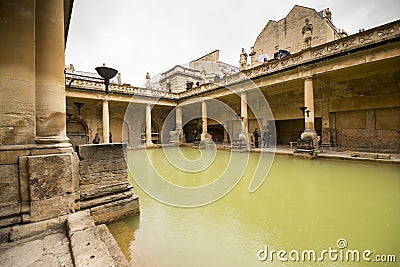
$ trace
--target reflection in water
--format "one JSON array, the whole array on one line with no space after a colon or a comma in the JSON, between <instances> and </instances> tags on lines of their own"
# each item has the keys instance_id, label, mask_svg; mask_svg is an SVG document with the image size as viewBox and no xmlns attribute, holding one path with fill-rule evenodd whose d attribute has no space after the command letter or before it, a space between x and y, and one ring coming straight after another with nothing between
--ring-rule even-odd
<instances>
[{"instance_id":1,"label":"reflection in water","mask_svg":"<svg viewBox=\"0 0 400 267\"><path fill-rule=\"evenodd\" d=\"M135 239L131 244L130 249L134 266L324 266L364 266L365 262L336 262L327 260L320 262L281 262L277 260L261 262L257 259L257 252L267 244L270 249L299 250L312 249L319 251L331 247L337 249L336 241L340 238L346 238L349 249L365 250L370 249L376 254L396 254L400 252L400 242L398 242L400 219L400 168L396 166L322 160L306 160L276 156L269 176L257 192L249 194L248 189L257 160L256 154L251 154L250 163L238 185L227 195L214 203L198 208L182 208L172 207L158 202L147 195L135 184L135 193L140 196L141 216L127 218L124 222L135 235ZM206 183L213 180L212 173L224 171L224 163L229 156L229 152L218 150L212 172L193 174L185 174L178 172L165 163L161 150L153 149L149 151L153 161L157 163L157 170L166 179L188 186ZM198 150L184 149L184 153L197 155ZM367 266L397 266L388 264L376 263ZM120 245L122 241L113 233ZM139 153L137 150L129 153ZM397 254L397 264L400 256Z\"/></svg>"},{"instance_id":2,"label":"reflection in water","mask_svg":"<svg viewBox=\"0 0 400 267\"><path fill-rule=\"evenodd\" d=\"M130 229L137 229L138 227L138 222L137 225L132 224L128 226L125 222L122 221L111 224L107 225L107 226L109 230L116 240L118 240L118 244L128 261L132 260L131 259L130 246L132 242L134 239L133 231ZM136 219L132 218L131 222L135 221L139 221L137 217Z\"/></svg>"}]
</instances>

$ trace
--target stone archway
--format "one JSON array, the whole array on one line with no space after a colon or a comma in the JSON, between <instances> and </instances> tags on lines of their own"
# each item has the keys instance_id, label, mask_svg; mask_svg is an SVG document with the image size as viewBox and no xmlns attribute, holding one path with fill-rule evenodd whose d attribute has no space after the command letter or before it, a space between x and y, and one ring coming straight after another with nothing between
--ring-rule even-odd
<instances>
[{"instance_id":1,"label":"stone archway","mask_svg":"<svg viewBox=\"0 0 400 267\"><path fill-rule=\"evenodd\" d=\"M110 131L112 135L112 142L117 143L121 143L123 138L127 138L129 134L129 131L127 132L128 134L123 136L124 122L122 119L118 118L111 118L110 121Z\"/></svg>"},{"instance_id":2,"label":"stone archway","mask_svg":"<svg viewBox=\"0 0 400 267\"><path fill-rule=\"evenodd\" d=\"M67 135L70 140L70 142L74 148L78 145L85 144L89 144L88 128L87 124L84 121L77 118L70 118L72 119L68 120L67 119L66 128Z\"/></svg>"}]
</instances>

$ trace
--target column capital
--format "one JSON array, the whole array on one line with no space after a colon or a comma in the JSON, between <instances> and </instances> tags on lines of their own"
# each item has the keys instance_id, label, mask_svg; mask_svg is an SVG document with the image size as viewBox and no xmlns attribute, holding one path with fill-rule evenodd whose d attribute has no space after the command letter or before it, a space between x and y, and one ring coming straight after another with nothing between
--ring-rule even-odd
<instances>
[{"instance_id":1,"label":"column capital","mask_svg":"<svg viewBox=\"0 0 400 267\"><path fill-rule=\"evenodd\" d=\"M311 76L307 76L304 78L304 82L305 81L315 80L316 79L314 75L309 75Z\"/></svg>"}]
</instances>

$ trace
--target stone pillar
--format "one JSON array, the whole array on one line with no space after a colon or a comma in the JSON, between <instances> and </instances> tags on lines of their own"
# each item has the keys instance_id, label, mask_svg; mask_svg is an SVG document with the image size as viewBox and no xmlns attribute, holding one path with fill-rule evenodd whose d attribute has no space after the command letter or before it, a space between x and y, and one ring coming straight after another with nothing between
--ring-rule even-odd
<instances>
[{"instance_id":1,"label":"stone pillar","mask_svg":"<svg viewBox=\"0 0 400 267\"><path fill-rule=\"evenodd\" d=\"M242 93L241 94L241 118L242 122L241 125L242 129L240 135L239 133L239 138L243 144L243 142L244 142L246 146L246 150L250 151L250 145L248 132L248 123L247 104L247 94L248 93L244 92Z\"/></svg>"},{"instance_id":2,"label":"stone pillar","mask_svg":"<svg viewBox=\"0 0 400 267\"><path fill-rule=\"evenodd\" d=\"M182 127L183 129L182 120L182 108L178 106L177 108L176 106L176 129L178 136L178 138L179 142L183 142L183 134Z\"/></svg>"},{"instance_id":3,"label":"stone pillar","mask_svg":"<svg viewBox=\"0 0 400 267\"><path fill-rule=\"evenodd\" d=\"M202 101L202 129L201 140L205 140L208 136L207 129L207 105L206 101Z\"/></svg>"},{"instance_id":4,"label":"stone pillar","mask_svg":"<svg viewBox=\"0 0 400 267\"><path fill-rule=\"evenodd\" d=\"M36 113L36 132L35 143L53 143L68 142L69 140L66 135L66 110L64 72L65 64L64 57L64 19L63 12L64 12L63 1L36 1L35 32L35 91Z\"/></svg>"},{"instance_id":5,"label":"stone pillar","mask_svg":"<svg viewBox=\"0 0 400 267\"><path fill-rule=\"evenodd\" d=\"M1 43L0 56L1 60L0 71L0 145L13 145L34 144L36 135L35 94L35 37L33 28L35 18L34 14L35 2L33 1L2 1L0 9L0 36L8 40ZM30 10L26 13L21 10Z\"/></svg>"},{"instance_id":6,"label":"stone pillar","mask_svg":"<svg viewBox=\"0 0 400 267\"><path fill-rule=\"evenodd\" d=\"M376 130L376 120L375 109L369 109L367 110L366 111L366 129L372 130Z\"/></svg>"},{"instance_id":7,"label":"stone pillar","mask_svg":"<svg viewBox=\"0 0 400 267\"><path fill-rule=\"evenodd\" d=\"M182 128L182 111L181 107L176 107L176 130L181 130Z\"/></svg>"},{"instance_id":8,"label":"stone pillar","mask_svg":"<svg viewBox=\"0 0 400 267\"><path fill-rule=\"evenodd\" d=\"M151 124L152 120L151 115L151 106L152 105L148 104L146 106L146 147L150 147L154 145L151 138Z\"/></svg>"},{"instance_id":9,"label":"stone pillar","mask_svg":"<svg viewBox=\"0 0 400 267\"><path fill-rule=\"evenodd\" d=\"M307 108L304 115L305 121L305 129L301 136L302 139L310 137L314 139L314 145L316 145L317 141L317 134L314 127L314 118L315 112L314 108L313 87L313 79L314 78L310 77L305 79L304 86L304 104Z\"/></svg>"},{"instance_id":10,"label":"stone pillar","mask_svg":"<svg viewBox=\"0 0 400 267\"><path fill-rule=\"evenodd\" d=\"M109 125L109 109L108 100L104 100L103 103L103 139L103 143L109 143L109 134L110 130Z\"/></svg>"},{"instance_id":11,"label":"stone pillar","mask_svg":"<svg viewBox=\"0 0 400 267\"><path fill-rule=\"evenodd\" d=\"M228 132L226 128L225 127L227 127L228 123L226 122L224 126L224 138L223 136L224 140L223 138L223 143L226 144L228 143Z\"/></svg>"},{"instance_id":12,"label":"stone pillar","mask_svg":"<svg viewBox=\"0 0 400 267\"><path fill-rule=\"evenodd\" d=\"M241 93L241 110L242 128L242 132L244 132L248 133L248 123L247 106L247 94L245 93Z\"/></svg>"},{"instance_id":13,"label":"stone pillar","mask_svg":"<svg viewBox=\"0 0 400 267\"><path fill-rule=\"evenodd\" d=\"M322 129L321 146L325 146L329 147L332 145L331 142L330 126L329 111L329 104L328 100L324 100L324 101L322 104Z\"/></svg>"}]
</instances>

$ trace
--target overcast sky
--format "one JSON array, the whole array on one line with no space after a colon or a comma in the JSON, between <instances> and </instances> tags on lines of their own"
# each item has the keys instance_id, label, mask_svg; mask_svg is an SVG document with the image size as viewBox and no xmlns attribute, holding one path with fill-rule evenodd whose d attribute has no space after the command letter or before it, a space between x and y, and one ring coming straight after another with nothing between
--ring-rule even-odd
<instances>
[{"instance_id":1,"label":"overcast sky","mask_svg":"<svg viewBox=\"0 0 400 267\"><path fill-rule=\"evenodd\" d=\"M400 0L336 0L332 1L310 0L282 0L276 1L256 0L121 0L75 0L70 25L66 51L66 65L73 64L76 70L95 72L94 68L103 64L115 68L122 74L122 82L142 87L145 82L145 76L147 71L153 76L178 64L184 64L216 49L220 49L220 60L238 67L239 55L243 46L248 53L258 36L269 20L279 20L285 17L296 4L313 8L318 11L329 7L332 13L332 20L336 27L343 28L350 34L356 33L361 28L367 29L399 19Z\"/></svg>"}]
</instances>

